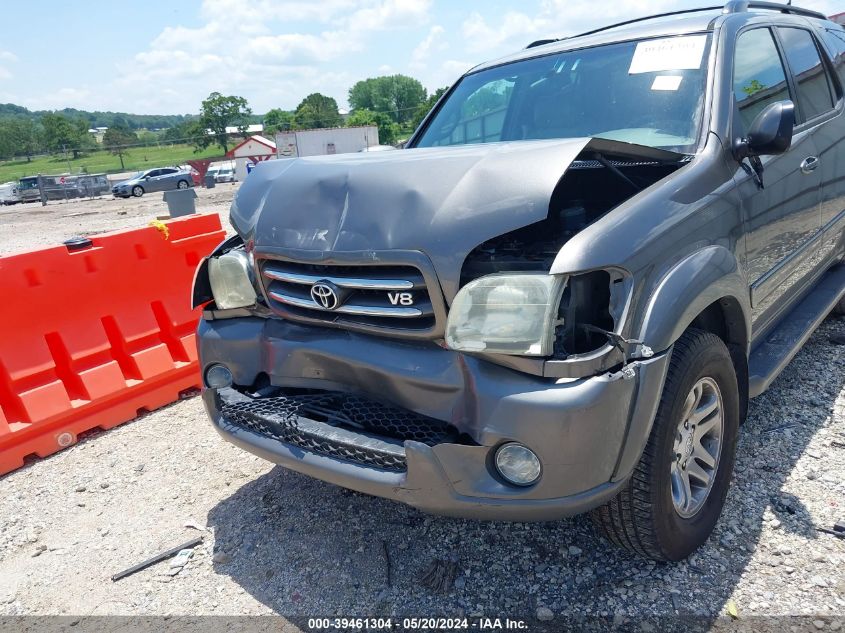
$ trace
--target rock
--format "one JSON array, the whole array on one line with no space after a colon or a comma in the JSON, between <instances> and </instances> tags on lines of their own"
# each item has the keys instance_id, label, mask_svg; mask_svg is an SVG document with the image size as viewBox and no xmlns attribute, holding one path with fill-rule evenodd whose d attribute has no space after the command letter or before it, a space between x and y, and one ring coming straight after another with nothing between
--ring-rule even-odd
<instances>
[{"instance_id":1,"label":"rock","mask_svg":"<svg viewBox=\"0 0 845 633\"><path fill-rule=\"evenodd\" d=\"M75 488L75 492L79 493L87 491L86 490L86 486L82 485L80 485Z\"/></svg>"},{"instance_id":2,"label":"rock","mask_svg":"<svg viewBox=\"0 0 845 633\"><path fill-rule=\"evenodd\" d=\"M835 620L830 622L829 629L832 631L839 631L842 627L842 622L839 620Z\"/></svg>"},{"instance_id":3,"label":"rock","mask_svg":"<svg viewBox=\"0 0 845 633\"><path fill-rule=\"evenodd\" d=\"M231 555L223 551L218 551L213 554L212 559L213 562L219 564L226 564L230 562L232 558Z\"/></svg>"},{"instance_id":4,"label":"rock","mask_svg":"<svg viewBox=\"0 0 845 633\"><path fill-rule=\"evenodd\" d=\"M454 582L454 587L457 589L463 589L466 585L466 578L462 576L462 577L457 578Z\"/></svg>"},{"instance_id":5,"label":"rock","mask_svg":"<svg viewBox=\"0 0 845 633\"><path fill-rule=\"evenodd\" d=\"M828 583L823 577L816 575L811 578L810 581L811 584L817 587L825 588L828 587Z\"/></svg>"},{"instance_id":6,"label":"rock","mask_svg":"<svg viewBox=\"0 0 845 633\"><path fill-rule=\"evenodd\" d=\"M549 608L541 606L537 608L536 615L536 619L542 622L546 622L550 621L554 619L554 614Z\"/></svg>"},{"instance_id":7,"label":"rock","mask_svg":"<svg viewBox=\"0 0 845 633\"><path fill-rule=\"evenodd\" d=\"M822 620L818 619L817 619L813 621L813 625L816 629L821 630L825 628L826 624L826 622Z\"/></svg>"},{"instance_id":8,"label":"rock","mask_svg":"<svg viewBox=\"0 0 845 633\"><path fill-rule=\"evenodd\" d=\"M101 489L106 489L108 488L110 484L107 482L102 482L99 484Z\"/></svg>"},{"instance_id":9,"label":"rock","mask_svg":"<svg viewBox=\"0 0 845 633\"><path fill-rule=\"evenodd\" d=\"M568 547L568 554L571 556L575 556L573 557L579 556L583 553L582 549L576 546L573 545Z\"/></svg>"}]
</instances>

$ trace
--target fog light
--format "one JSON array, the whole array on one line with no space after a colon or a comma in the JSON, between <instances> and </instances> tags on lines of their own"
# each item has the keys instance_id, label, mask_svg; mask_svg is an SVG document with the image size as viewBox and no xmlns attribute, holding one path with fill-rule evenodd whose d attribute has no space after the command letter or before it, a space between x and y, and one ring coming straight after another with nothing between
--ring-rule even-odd
<instances>
[{"instance_id":1,"label":"fog light","mask_svg":"<svg viewBox=\"0 0 845 633\"><path fill-rule=\"evenodd\" d=\"M523 445L515 443L511 443L501 446L495 453L495 466L501 476L509 482L518 486L530 486L539 479L541 472L541 464L535 453Z\"/></svg>"},{"instance_id":2,"label":"fog light","mask_svg":"<svg viewBox=\"0 0 845 633\"><path fill-rule=\"evenodd\" d=\"M219 364L215 364L208 368L206 372L206 383L208 387L216 389L228 388L233 384L233 376L230 370L225 365Z\"/></svg>"}]
</instances>

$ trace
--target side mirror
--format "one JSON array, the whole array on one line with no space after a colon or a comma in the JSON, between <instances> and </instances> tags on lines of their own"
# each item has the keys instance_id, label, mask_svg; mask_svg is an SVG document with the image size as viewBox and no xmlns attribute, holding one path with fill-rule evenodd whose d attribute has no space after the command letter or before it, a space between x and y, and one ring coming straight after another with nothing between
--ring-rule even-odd
<instances>
[{"instance_id":1,"label":"side mirror","mask_svg":"<svg viewBox=\"0 0 845 633\"><path fill-rule=\"evenodd\" d=\"M779 155L788 151L791 146L794 131L795 117L795 110L793 102L788 100L774 103L766 107L754 120L751 125L746 138L738 141L736 151L737 159L741 161L746 158L770 155Z\"/></svg>"}]
</instances>

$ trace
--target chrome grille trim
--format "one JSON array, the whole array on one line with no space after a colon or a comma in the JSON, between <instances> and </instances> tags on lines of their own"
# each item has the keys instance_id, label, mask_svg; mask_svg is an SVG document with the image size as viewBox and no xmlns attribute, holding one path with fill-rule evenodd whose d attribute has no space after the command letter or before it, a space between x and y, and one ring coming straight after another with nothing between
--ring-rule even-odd
<instances>
[{"instance_id":1,"label":"chrome grille trim","mask_svg":"<svg viewBox=\"0 0 845 633\"><path fill-rule=\"evenodd\" d=\"M421 276L416 280L398 279L381 279L377 278L369 279L350 277L296 273L275 268L271 266L267 266L264 271L265 276L274 280L303 285L312 285L320 281L328 281L341 288L391 291L410 290L424 287L425 283Z\"/></svg>"},{"instance_id":2,"label":"chrome grille trim","mask_svg":"<svg viewBox=\"0 0 845 633\"><path fill-rule=\"evenodd\" d=\"M443 295L431 262L424 253L408 250L321 252L277 248L268 251L256 250L254 255L264 301L273 312L285 319L320 326L408 339L437 340L444 336L447 311ZM334 309L327 309L318 296L312 296L312 288L321 283L334 288L337 298Z\"/></svg>"},{"instance_id":3,"label":"chrome grille trim","mask_svg":"<svg viewBox=\"0 0 845 633\"><path fill-rule=\"evenodd\" d=\"M415 318L424 316L424 312L418 308L410 307L364 306L352 304L344 304L332 310L327 310L309 298L307 299L284 294L277 291L270 290L268 294L277 301L300 308L317 310L327 314L337 313L360 316L399 318ZM329 279L324 276L318 279Z\"/></svg>"}]
</instances>

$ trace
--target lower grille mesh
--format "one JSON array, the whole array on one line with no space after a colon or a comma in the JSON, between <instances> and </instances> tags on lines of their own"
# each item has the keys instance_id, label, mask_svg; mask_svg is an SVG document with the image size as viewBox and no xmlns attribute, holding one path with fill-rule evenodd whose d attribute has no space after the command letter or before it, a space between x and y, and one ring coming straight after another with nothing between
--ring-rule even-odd
<instances>
[{"instance_id":1,"label":"lower grille mesh","mask_svg":"<svg viewBox=\"0 0 845 633\"><path fill-rule=\"evenodd\" d=\"M226 420L233 424L267 437L313 452L391 471L404 471L406 467L404 452L399 445L386 446L382 443L369 441L367 435L359 434L360 441L351 441L313 432L299 423L299 417L333 427L352 430L396 441L413 440L432 446L456 438L456 432L446 423L360 396L340 393L309 393L249 399L223 403L221 412Z\"/></svg>"}]
</instances>

